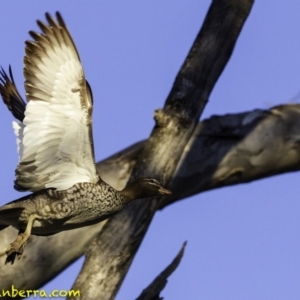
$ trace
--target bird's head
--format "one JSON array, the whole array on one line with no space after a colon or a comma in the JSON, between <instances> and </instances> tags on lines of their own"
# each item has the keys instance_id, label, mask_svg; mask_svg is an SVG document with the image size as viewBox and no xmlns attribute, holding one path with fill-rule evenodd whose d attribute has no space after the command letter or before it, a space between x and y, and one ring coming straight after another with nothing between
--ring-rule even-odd
<instances>
[{"instance_id":1,"label":"bird's head","mask_svg":"<svg viewBox=\"0 0 300 300\"><path fill-rule=\"evenodd\" d=\"M161 185L157 180L149 178L141 178L127 185L121 192L122 195L125 200L126 204L136 199L144 198L162 195L170 195L173 193L169 190L161 186Z\"/></svg>"}]
</instances>

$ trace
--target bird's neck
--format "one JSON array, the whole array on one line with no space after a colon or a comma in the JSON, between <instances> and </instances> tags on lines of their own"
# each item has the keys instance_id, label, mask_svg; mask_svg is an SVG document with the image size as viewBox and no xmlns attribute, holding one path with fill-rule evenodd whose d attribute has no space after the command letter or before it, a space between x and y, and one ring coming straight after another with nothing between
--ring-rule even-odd
<instances>
[{"instance_id":1,"label":"bird's neck","mask_svg":"<svg viewBox=\"0 0 300 300\"><path fill-rule=\"evenodd\" d=\"M132 191L129 191L125 189L121 191L120 192L122 199L123 204L126 205L135 199L134 195L130 192Z\"/></svg>"},{"instance_id":2,"label":"bird's neck","mask_svg":"<svg viewBox=\"0 0 300 300\"><path fill-rule=\"evenodd\" d=\"M132 187L134 186L130 185L127 185L120 193L122 197L122 201L125 205L136 199L142 198L144 197L142 193L143 192L138 189Z\"/></svg>"}]
</instances>

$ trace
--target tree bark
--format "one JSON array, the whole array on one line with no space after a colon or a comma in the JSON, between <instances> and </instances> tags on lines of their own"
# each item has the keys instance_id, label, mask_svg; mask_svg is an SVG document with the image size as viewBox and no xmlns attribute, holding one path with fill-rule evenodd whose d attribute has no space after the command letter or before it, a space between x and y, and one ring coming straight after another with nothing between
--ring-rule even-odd
<instances>
[{"instance_id":1,"label":"tree bark","mask_svg":"<svg viewBox=\"0 0 300 300\"><path fill-rule=\"evenodd\" d=\"M172 197L137 202L107 221L88 227L62 233L49 237L32 237L20 262L11 267L0 265L0 289L10 288L12 284L19 289L36 289L50 280L86 251L87 257L83 268L73 288L82 290L82 299L113 299L147 230L155 211L181 199L200 192L229 185L247 182L269 176L300 169L300 152L299 148L300 132L300 105L285 105L266 110L258 110L234 115L216 116L199 123L198 119L204 108L213 87L229 59L240 31L250 11L253 1L245 0L214 0L202 27L184 64L179 72L163 109L155 113L156 125L147 141L140 142L106 160L98 165L102 178L115 187L123 188L127 181L142 176L155 177L172 189L173 193ZM0 232L1 252L13 240L16 233L12 228Z\"/></svg>"},{"instance_id":2,"label":"tree bark","mask_svg":"<svg viewBox=\"0 0 300 300\"><path fill-rule=\"evenodd\" d=\"M155 278L147 288L143 290L141 294L136 300L160 300L164 299L159 296L159 295L162 290L163 290L167 283L167 279L175 270L178 266L182 258L186 244L186 241L179 252L170 264Z\"/></svg>"},{"instance_id":3,"label":"tree bark","mask_svg":"<svg viewBox=\"0 0 300 300\"><path fill-rule=\"evenodd\" d=\"M163 109L156 111L155 116L156 125L140 153L131 175L130 181L140 177L151 177L159 179L164 186L170 185L175 173L176 168L186 145L190 139L196 127L199 118L207 102L212 89L228 61L231 55L238 36L252 6L252 1L222 0L214 0L211 5L202 27L182 67L177 76ZM136 252L160 203L160 199L155 198L147 201L136 201L119 213L108 220L99 234L89 246L83 267L72 289L81 290L81 299L113 299L117 292L130 266Z\"/></svg>"},{"instance_id":4,"label":"tree bark","mask_svg":"<svg viewBox=\"0 0 300 300\"><path fill-rule=\"evenodd\" d=\"M199 123L192 137L186 146L173 180L176 184L172 185L173 195L159 204L159 208L163 208L170 204L200 192L229 185L243 183L269 176L300 170L300 152L299 148L300 134L300 104L295 105L284 105L267 110L256 110L244 113L212 117ZM43 237L31 236L22 259L12 266L4 265L4 255L0 261L0 289L8 289L13 285L21 289L37 289L54 277L85 252L88 246L96 235L100 232L106 221L99 224L75 230L63 232L49 237ZM134 166L145 143L143 140L97 164L101 177L114 187L122 189L128 180ZM9 243L15 238L17 231L12 228L8 228L0 232L0 252L4 251ZM186 189L181 189L183 184Z\"/></svg>"}]
</instances>

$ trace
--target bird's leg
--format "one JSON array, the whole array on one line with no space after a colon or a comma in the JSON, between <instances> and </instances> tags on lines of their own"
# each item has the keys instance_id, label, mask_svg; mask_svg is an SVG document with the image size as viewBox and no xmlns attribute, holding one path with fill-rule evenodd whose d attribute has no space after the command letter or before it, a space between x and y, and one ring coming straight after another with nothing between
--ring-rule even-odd
<instances>
[{"instance_id":1,"label":"bird's leg","mask_svg":"<svg viewBox=\"0 0 300 300\"><path fill-rule=\"evenodd\" d=\"M19 234L16 240L12 243L10 245L6 252L7 257L5 263L6 264L10 262L13 264L16 257L20 259L23 253L26 244L31 234L33 224L37 216L33 214L29 216L28 221L26 228L24 232Z\"/></svg>"}]
</instances>

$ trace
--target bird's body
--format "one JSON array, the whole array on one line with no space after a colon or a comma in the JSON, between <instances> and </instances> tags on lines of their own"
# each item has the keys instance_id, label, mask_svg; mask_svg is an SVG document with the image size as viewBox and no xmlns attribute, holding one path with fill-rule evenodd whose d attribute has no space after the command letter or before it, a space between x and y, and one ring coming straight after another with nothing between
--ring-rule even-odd
<instances>
[{"instance_id":1,"label":"bird's body","mask_svg":"<svg viewBox=\"0 0 300 300\"><path fill-rule=\"evenodd\" d=\"M51 235L59 232L89 225L102 221L120 210L132 200L172 193L164 188L154 179L142 178L126 186L124 190L118 191L107 184L100 178L95 165L92 132L92 114L93 102L91 90L86 80L77 50L70 34L60 14L56 14L57 22L47 12L46 17L48 24L37 21L42 33L29 32L34 41L26 41L24 64L25 87L27 103L21 97L14 83L11 69L9 69L10 78L5 72L0 70L0 93L4 102L17 120L12 123L17 139L18 151L20 159L16 171L15 189L19 191L32 191L33 193L0 207L0 230L11 225L19 230L19 235L6 251L7 255L6 262L14 262L16 256L20 259L27 241L31 234L40 235Z\"/></svg>"},{"instance_id":2,"label":"bird's body","mask_svg":"<svg viewBox=\"0 0 300 300\"><path fill-rule=\"evenodd\" d=\"M0 215L1 223L10 225L21 230L25 230L28 222L29 216L35 214L37 218L33 224L31 234L40 235L44 236L54 234L58 232L94 224L99 222L122 209L126 203L121 193L102 181L98 184L86 183L80 183L76 184L67 190L61 191L50 189L39 191L9 203L0 208Z\"/></svg>"}]
</instances>

